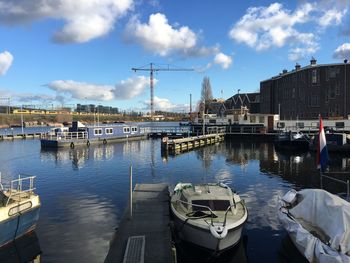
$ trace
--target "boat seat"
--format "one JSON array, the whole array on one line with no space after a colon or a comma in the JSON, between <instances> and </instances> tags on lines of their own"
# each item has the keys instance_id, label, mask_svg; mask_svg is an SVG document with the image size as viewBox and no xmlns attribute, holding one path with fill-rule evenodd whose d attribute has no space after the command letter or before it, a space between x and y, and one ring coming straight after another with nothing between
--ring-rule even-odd
<instances>
[{"instance_id":1,"label":"boat seat","mask_svg":"<svg viewBox=\"0 0 350 263\"><path fill-rule=\"evenodd\" d=\"M123 263L143 263L144 261L145 241L145 237L144 235L142 236L130 236L128 239L127 245L123 260Z\"/></svg>"}]
</instances>

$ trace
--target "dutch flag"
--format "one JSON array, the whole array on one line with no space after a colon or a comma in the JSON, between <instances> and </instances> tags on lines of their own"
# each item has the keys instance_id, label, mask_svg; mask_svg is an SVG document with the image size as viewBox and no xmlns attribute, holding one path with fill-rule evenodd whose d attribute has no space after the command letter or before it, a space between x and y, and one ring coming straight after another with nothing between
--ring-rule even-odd
<instances>
[{"instance_id":1,"label":"dutch flag","mask_svg":"<svg viewBox=\"0 0 350 263\"><path fill-rule=\"evenodd\" d=\"M319 136L317 152L317 168L320 169L322 170L320 171L324 171L328 161L328 154L326 140L323 124L323 122L321 117L320 115L319 126Z\"/></svg>"}]
</instances>

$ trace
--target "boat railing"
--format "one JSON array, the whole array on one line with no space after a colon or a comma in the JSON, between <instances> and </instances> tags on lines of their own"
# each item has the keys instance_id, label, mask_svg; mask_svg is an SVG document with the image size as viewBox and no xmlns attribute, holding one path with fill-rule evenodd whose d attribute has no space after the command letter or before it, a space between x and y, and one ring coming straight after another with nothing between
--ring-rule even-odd
<instances>
[{"instance_id":1,"label":"boat railing","mask_svg":"<svg viewBox=\"0 0 350 263\"><path fill-rule=\"evenodd\" d=\"M11 199L12 201L14 197L18 197L18 201L21 201L21 198L26 197L28 196L26 194L30 195L36 189L34 186L34 179L36 176L27 175L23 175L28 177L22 177L22 175L19 175L17 179L11 181L9 190L8 191L9 195L6 203L6 207L9 203Z\"/></svg>"},{"instance_id":2,"label":"boat railing","mask_svg":"<svg viewBox=\"0 0 350 263\"><path fill-rule=\"evenodd\" d=\"M211 215L210 217L211 221L211 225L215 225L213 223L213 218L216 218L216 216L215 214L209 206L194 204L181 200L177 200L176 202L182 203L187 205L188 206L203 208L209 211ZM226 224L228 211L229 212L234 205L235 210L236 208L236 202L233 200L234 203L231 205L226 209L223 224L223 228Z\"/></svg>"},{"instance_id":3,"label":"boat railing","mask_svg":"<svg viewBox=\"0 0 350 263\"><path fill-rule=\"evenodd\" d=\"M63 140L82 139L88 139L88 133L85 131L81 131L77 132L58 132L55 134L46 134L42 136L42 139L53 140Z\"/></svg>"}]
</instances>

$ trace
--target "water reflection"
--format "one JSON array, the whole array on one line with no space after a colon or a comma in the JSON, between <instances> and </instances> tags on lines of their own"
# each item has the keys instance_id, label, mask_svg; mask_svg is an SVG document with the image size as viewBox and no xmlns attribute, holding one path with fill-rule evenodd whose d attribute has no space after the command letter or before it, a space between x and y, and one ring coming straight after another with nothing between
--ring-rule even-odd
<instances>
[{"instance_id":1,"label":"water reflection","mask_svg":"<svg viewBox=\"0 0 350 263\"><path fill-rule=\"evenodd\" d=\"M0 150L7 154L0 154L1 172L5 175L16 175L23 172L37 176L37 191L42 201L42 207L37 229L43 252L43 262L102 262L107 254L109 242L127 203L128 195L128 166L133 163L134 183L156 183L160 182L174 185L179 182L188 182L197 183L222 181L237 191L245 201L249 212L248 220L243 233L250 238L244 245L244 251L250 262L279 262L278 250L286 233L277 219L276 210L277 199L291 188L320 188L320 176L315 167L315 153L276 152L273 145L269 143L240 142L232 140L187 152L176 156L161 156L161 140L147 140L80 147L73 149L41 150L39 140L20 140L11 142L0 142ZM343 172L333 175L344 180L349 179L350 163L349 156L332 155L330 162L331 172L339 171ZM337 193L346 191L346 186L324 179L323 183L326 190ZM193 259L202 253L194 253ZM262 246L262 240L268 244Z\"/></svg>"},{"instance_id":2,"label":"water reflection","mask_svg":"<svg viewBox=\"0 0 350 263\"><path fill-rule=\"evenodd\" d=\"M210 263L231 263L235 262L244 263L248 262L247 253L246 254L247 247L247 243L248 237L244 235L239 242L233 247L219 254L215 254L212 252L207 251L195 246L188 243L182 242L177 245L178 261L180 263L190 263L197 262Z\"/></svg>"},{"instance_id":3,"label":"water reflection","mask_svg":"<svg viewBox=\"0 0 350 263\"><path fill-rule=\"evenodd\" d=\"M41 263L41 251L39 241L35 232L32 232L16 240L10 244L5 246L0 249L0 262L5 263L27 263L31 262L36 263Z\"/></svg>"}]
</instances>

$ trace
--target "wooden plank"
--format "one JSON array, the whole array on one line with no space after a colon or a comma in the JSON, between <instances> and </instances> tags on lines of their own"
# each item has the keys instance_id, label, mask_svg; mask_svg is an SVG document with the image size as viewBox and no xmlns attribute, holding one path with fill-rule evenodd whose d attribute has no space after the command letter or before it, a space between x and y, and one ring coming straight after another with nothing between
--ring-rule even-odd
<instances>
[{"instance_id":1,"label":"wooden plank","mask_svg":"<svg viewBox=\"0 0 350 263\"><path fill-rule=\"evenodd\" d=\"M137 184L134 189L133 196L133 215L132 219L129 219L129 204L125 211L122 219L111 243L109 251L104 263L115 263L123 262L124 253L126 249L127 241L130 236L145 236L145 243L144 262L172 262L171 239L171 234L169 224L170 220L169 213L169 199L168 186L165 184Z\"/></svg>"}]
</instances>

